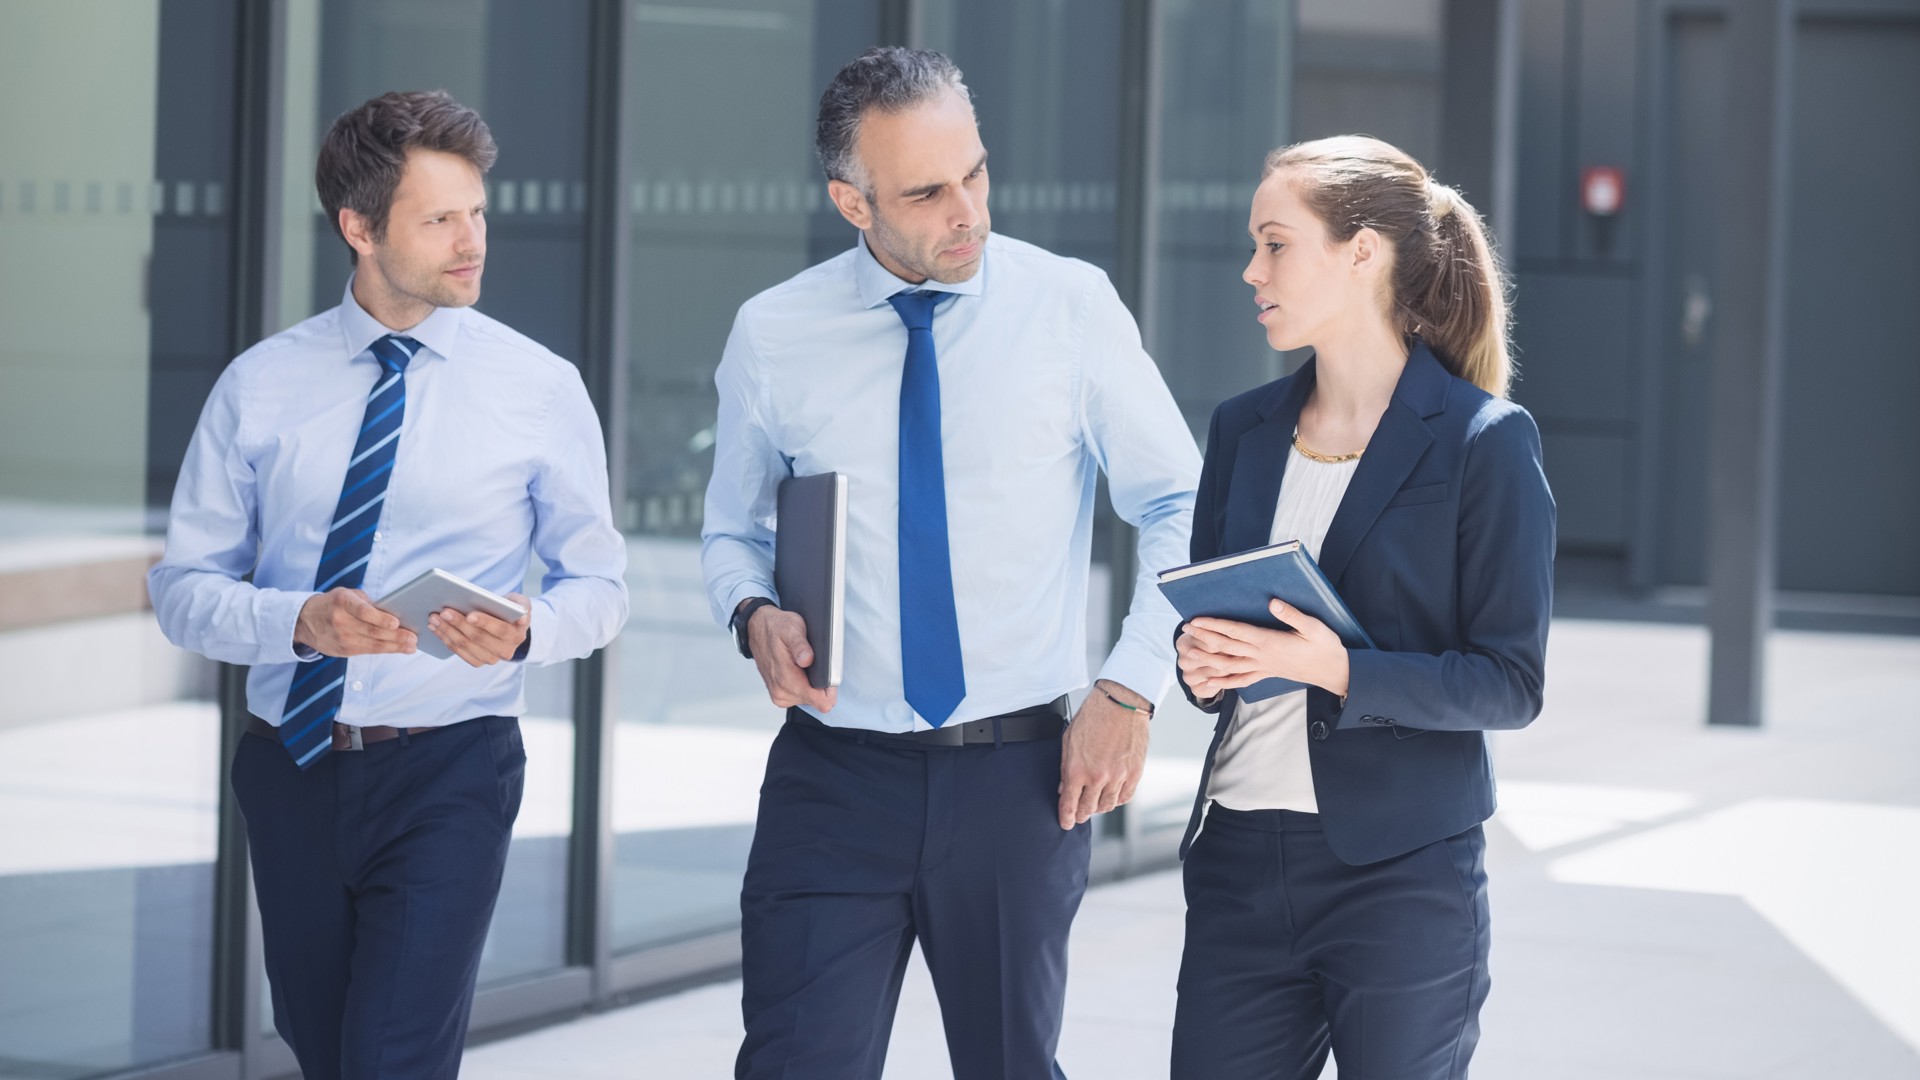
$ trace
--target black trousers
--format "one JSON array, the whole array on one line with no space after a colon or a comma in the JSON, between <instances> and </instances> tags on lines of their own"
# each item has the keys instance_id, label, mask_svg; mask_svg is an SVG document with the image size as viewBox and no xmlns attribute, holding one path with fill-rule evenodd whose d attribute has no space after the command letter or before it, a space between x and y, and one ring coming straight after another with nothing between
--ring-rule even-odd
<instances>
[{"instance_id":1,"label":"black trousers","mask_svg":"<svg viewBox=\"0 0 1920 1080\"><path fill-rule=\"evenodd\" d=\"M247 828L276 1028L293 1049L305 1080L439 1080L457 1076L481 953L501 880L510 833L521 800L525 758L517 719L486 716L429 733L369 745L362 751L333 752L302 774L278 742L250 735L241 738L230 775Z\"/></svg>"},{"instance_id":2,"label":"black trousers","mask_svg":"<svg viewBox=\"0 0 1920 1080\"><path fill-rule=\"evenodd\" d=\"M879 1080L900 989L913 943L919 941L937 991L955 1080L1041 1080L1064 1077L1054 1060L1062 1019L1069 928L1087 885L1090 825L1061 830L1057 818L1061 739L946 748L901 747L851 733L787 723L771 748L742 895L744 1037L735 1076L755 1080Z\"/></svg>"},{"instance_id":3,"label":"black trousers","mask_svg":"<svg viewBox=\"0 0 1920 1080\"><path fill-rule=\"evenodd\" d=\"M1478 1013L1488 993L1489 934L1483 834L1479 827L1383 862L1360 866L1344 864L1329 851L1316 815L1279 811L1236 811L1215 805L1184 865L1187 929L1173 1039L1173 1080L1309 1080L1320 1075L1330 1048L1342 1080L1453 1080L1464 1077L1478 1037Z\"/></svg>"}]
</instances>

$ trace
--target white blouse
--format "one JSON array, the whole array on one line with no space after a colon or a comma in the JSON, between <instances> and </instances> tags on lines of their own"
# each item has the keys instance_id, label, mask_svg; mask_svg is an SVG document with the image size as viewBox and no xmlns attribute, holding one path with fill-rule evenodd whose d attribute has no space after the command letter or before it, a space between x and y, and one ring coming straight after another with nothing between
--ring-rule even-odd
<instances>
[{"instance_id":1,"label":"white blouse","mask_svg":"<svg viewBox=\"0 0 1920 1080\"><path fill-rule=\"evenodd\" d=\"M1306 691L1300 690L1250 704L1240 703L1218 751L1208 787L1208 798L1235 810L1281 809L1312 813L1318 811L1308 753ZM1291 448L1270 532L1269 543L1299 540L1317 561L1325 536L1360 460L1331 464L1316 461Z\"/></svg>"}]
</instances>

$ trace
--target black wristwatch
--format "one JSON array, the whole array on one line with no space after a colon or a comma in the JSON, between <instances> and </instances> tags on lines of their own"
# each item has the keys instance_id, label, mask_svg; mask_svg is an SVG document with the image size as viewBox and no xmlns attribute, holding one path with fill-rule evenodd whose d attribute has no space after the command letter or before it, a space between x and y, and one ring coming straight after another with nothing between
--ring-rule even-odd
<instances>
[{"instance_id":1,"label":"black wristwatch","mask_svg":"<svg viewBox=\"0 0 1920 1080\"><path fill-rule=\"evenodd\" d=\"M730 619L729 626L735 636L738 649L741 655L748 659L753 659L748 636L748 624L752 616L760 607L773 605L775 601L763 596L756 596L745 601L737 607L735 613Z\"/></svg>"}]
</instances>

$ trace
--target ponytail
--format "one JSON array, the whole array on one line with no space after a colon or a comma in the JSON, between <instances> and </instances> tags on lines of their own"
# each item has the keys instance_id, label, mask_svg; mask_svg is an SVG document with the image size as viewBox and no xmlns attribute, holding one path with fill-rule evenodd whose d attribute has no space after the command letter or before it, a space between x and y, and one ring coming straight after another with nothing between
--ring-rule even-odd
<instances>
[{"instance_id":1,"label":"ponytail","mask_svg":"<svg viewBox=\"0 0 1920 1080\"><path fill-rule=\"evenodd\" d=\"M1435 352L1448 358L1459 376L1496 396L1505 397L1511 378L1507 307L1503 276L1478 213L1452 188L1429 179L1429 210L1433 225L1431 273L1408 273L1410 294L1397 300L1410 324L1409 330L1423 339Z\"/></svg>"},{"instance_id":2,"label":"ponytail","mask_svg":"<svg viewBox=\"0 0 1920 1080\"><path fill-rule=\"evenodd\" d=\"M1274 151L1266 159L1261 180L1284 168L1301 200L1322 221L1333 241L1344 242L1365 227L1380 233L1393 247L1392 316L1404 334L1425 342L1449 371L1498 397L1506 397L1512 373L1508 333L1507 281L1477 211L1454 189L1433 180L1419 163L1390 144L1364 136L1344 136L1297 144Z\"/></svg>"}]
</instances>

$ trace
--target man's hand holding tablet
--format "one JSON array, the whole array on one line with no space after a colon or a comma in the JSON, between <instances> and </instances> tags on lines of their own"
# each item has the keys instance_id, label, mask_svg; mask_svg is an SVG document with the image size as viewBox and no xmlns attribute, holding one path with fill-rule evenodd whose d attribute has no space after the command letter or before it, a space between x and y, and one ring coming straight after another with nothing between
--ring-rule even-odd
<instances>
[{"instance_id":1,"label":"man's hand holding tablet","mask_svg":"<svg viewBox=\"0 0 1920 1080\"><path fill-rule=\"evenodd\" d=\"M418 635L418 650L444 659L457 656L476 668L514 658L527 636L530 619L530 602L526 596L512 592L503 597L445 571L434 568L377 600L374 606L397 617L400 627Z\"/></svg>"}]
</instances>

